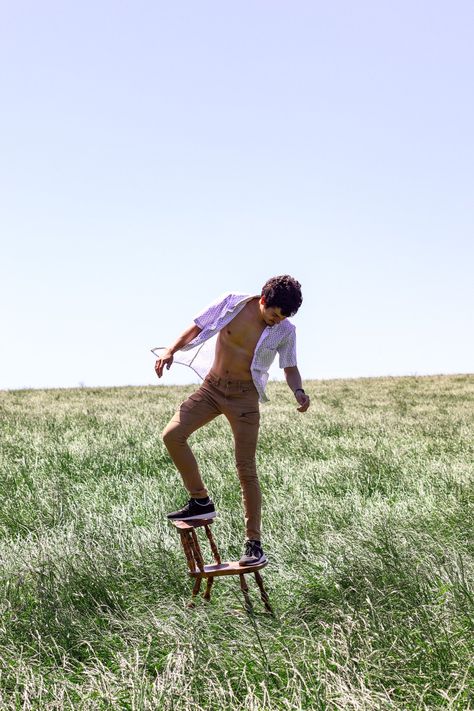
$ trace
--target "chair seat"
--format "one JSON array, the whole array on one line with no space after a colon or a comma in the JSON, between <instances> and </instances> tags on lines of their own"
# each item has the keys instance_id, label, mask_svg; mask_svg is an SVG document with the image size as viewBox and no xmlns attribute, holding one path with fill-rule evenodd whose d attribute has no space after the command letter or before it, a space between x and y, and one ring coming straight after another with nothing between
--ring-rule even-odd
<instances>
[{"instance_id":1,"label":"chair seat","mask_svg":"<svg viewBox=\"0 0 474 711\"><path fill-rule=\"evenodd\" d=\"M197 569L193 572L188 570L190 576L196 577L200 576L206 578L218 576L227 575L251 573L264 567L268 564L268 560L267 560L259 564L251 565L242 565L237 561L226 561L219 564L205 565L203 573Z\"/></svg>"}]
</instances>

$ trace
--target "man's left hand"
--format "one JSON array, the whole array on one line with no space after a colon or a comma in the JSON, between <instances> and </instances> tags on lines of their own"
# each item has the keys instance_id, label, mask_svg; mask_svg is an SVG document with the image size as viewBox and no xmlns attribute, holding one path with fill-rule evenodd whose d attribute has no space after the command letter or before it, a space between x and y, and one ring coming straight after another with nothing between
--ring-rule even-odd
<instances>
[{"instance_id":1,"label":"man's left hand","mask_svg":"<svg viewBox=\"0 0 474 711\"><path fill-rule=\"evenodd\" d=\"M300 412L304 412L309 408L310 404L310 399L308 395L300 390L298 390L295 394L296 399L300 405L301 406L296 409Z\"/></svg>"}]
</instances>

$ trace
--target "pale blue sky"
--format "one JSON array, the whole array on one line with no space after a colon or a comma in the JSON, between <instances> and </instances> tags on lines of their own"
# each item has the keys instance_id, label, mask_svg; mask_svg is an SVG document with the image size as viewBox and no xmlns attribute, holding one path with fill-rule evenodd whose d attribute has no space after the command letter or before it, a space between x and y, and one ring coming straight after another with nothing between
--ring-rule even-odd
<instances>
[{"instance_id":1,"label":"pale blue sky","mask_svg":"<svg viewBox=\"0 0 474 711\"><path fill-rule=\"evenodd\" d=\"M270 276L289 273L302 283L304 302L296 317L299 368L304 379L467 372L473 371L474 98L473 2L367 2L139 2L26 2L18 0L0 5L0 198L2 341L0 360L0 388L51 387L200 382L190 369L176 365L157 381L149 347L170 344L191 322L193 314L226 289L256 293ZM275 363L270 377L283 377Z\"/></svg>"}]
</instances>

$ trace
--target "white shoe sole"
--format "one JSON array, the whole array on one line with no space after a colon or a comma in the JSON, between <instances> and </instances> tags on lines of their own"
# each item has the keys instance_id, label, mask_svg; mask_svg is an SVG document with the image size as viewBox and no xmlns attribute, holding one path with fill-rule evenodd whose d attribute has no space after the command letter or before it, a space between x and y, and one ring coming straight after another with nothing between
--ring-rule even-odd
<instances>
[{"instance_id":1,"label":"white shoe sole","mask_svg":"<svg viewBox=\"0 0 474 711\"><path fill-rule=\"evenodd\" d=\"M239 561L239 564L243 566L250 567L253 565L257 565L267 561L266 555L262 555L257 561L249 562L243 562L243 563Z\"/></svg>"},{"instance_id":2,"label":"white shoe sole","mask_svg":"<svg viewBox=\"0 0 474 711\"><path fill-rule=\"evenodd\" d=\"M170 520L174 520L185 521L199 519L210 519L216 517L217 513L218 512L213 512L203 513L203 514L184 517L178 518L180 517L174 517L168 519Z\"/></svg>"}]
</instances>

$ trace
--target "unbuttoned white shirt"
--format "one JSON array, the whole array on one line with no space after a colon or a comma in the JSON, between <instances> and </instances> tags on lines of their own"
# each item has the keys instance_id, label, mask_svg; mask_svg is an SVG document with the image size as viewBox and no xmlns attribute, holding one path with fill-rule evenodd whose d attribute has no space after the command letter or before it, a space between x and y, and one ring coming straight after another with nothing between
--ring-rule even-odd
<instances>
[{"instance_id":1,"label":"unbuttoned white shirt","mask_svg":"<svg viewBox=\"0 0 474 711\"><path fill-rule=\"evenodd\" d=\"M224 292L218 298L196 314L193 320L202 330L193 340L178 351L179 357L175 362L187 365L193 369L202 379L207 375L214 361L216 342L219 331L229 323L243 308L248 301L261 295L254 295L237 292ZM280 369L297 365L296 350L296 328L288 319L284 320L271 326L266 326L256 345L250 369L254 383L259 395L259 401L263 403L270 401L265 392L269 375L268 371L278 352Z\"/></svg>"}]
</instances>

